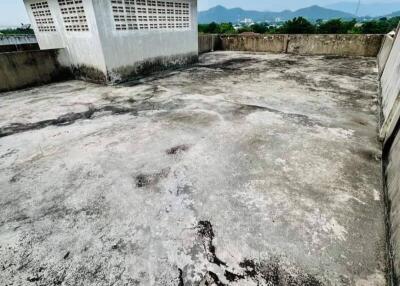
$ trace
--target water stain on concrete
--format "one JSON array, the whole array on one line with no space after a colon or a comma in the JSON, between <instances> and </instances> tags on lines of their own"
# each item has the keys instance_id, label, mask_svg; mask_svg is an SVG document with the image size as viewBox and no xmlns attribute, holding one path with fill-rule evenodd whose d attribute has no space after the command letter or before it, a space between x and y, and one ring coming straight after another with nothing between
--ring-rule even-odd
<instances>
[{"instance_id":1,"label":"water stain on concrete","mask_svg":"<svg viewBox=\"0 0 400 286\"><path fill-rule=\"evenodd\" d=\"M221 278L214 271L208 271L201 282L205 285L229 285L230 283L249 280L253 281L258 285L289 286L293 285L306 286L323 286L324 284L317 278L298 269L292 267L290 270L282 265L277 258L273 259L267 263L266 261L256 262L251 259L245 259L239 263L240 272L220 259L216 255L216 250L213 241L215 235L212 224L208 221L199 221L197 227L199 236L203 244L206 257L209 262L220 267L224 274L224 278L228 281L228 284L222 282Z\"/></svg>"},{"instance_id":2,"label":"water stain on concrete","mask_svg":"<svg viewBox=\"0 0 400 286\"><path fill-rule=\"evenodd\" d=\"M171 155L176 155L189 150L190 146L186 144L181 144L183 145L178 145L171 148L167 150L166 149L166 154Z\"/></svg>"},{"instance_id":3,"label":"water stain on concrete","mask_svg":"<svg viewBox=\"0 0 400 286\"><path fill-rule=\"evenodd\" d=\"M160 180L166 178L169 174L171 169L169 168L165 168L160 171L160 172L152 174L141 174L137 175L135 179L136 181L136 185L138 188L142 188L156 185Z\"/></svg>"},{"instance_id":4,"label":"water stain on concrete","mask_svg":"<svg viewBox=\"0 0 400 286\"><path fill-rule=\"evenodd\" d=\"M210 222L208 221L199 221L197 228L198 230L198 234L201 238L206 255L209 262L221 266L221 265L226 266L226 263L224 262L216 256L216 252L215 247L213 244L214 234L213 228Z\"/></svg>"}]
</instances>

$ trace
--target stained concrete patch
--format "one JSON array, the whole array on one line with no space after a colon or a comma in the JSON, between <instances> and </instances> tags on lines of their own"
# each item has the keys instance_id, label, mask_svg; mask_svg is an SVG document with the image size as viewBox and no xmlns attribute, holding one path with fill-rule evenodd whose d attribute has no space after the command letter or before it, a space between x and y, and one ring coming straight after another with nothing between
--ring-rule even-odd
<instances>
[{"instance_id":1,"label":"stained concrete patch","mask_svg":"<svg viewBox=\"0 0 400 286\"><path fill-rule=\"evenodd\" d=\"M218 52L202 55L197 66L170 72L166 71L124 86L110 87L73 81L2 94L0 105L0 209L0 284L11 285L319 285L385 285L385 240L383 206L381 192L380 145L377 139L377 89L375 61L366 58L306 57L289 55Z\"/></svg>"},{"instance_id":2,"label":"stained concrete patch","mask_svg":"<svg viewBox=\"0 0 400 286\"><path fill-rule=\"evenodd\" d=\"M183 144L181 145L175 146L167 150L166 153L169 155L176 155L180 153L185 152L189 150L190 146Z\"/></svg>"}]
</instances>

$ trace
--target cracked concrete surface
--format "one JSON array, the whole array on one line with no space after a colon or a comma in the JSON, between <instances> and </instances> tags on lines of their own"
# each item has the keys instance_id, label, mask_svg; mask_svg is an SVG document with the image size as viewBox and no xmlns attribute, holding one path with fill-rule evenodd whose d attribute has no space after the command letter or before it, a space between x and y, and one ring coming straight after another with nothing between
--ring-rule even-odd
<instances>
[{"instance_id":1,"label":"cracked concrete surface","mask_svg":"<svg viewBox=\"0 0 400 286\"><path fill-rule=\"evenodd\" d=\"M377 73L374 59L217 52L202 55L199 64L191 68L161 73L153 77L119 87L107 87L76 81L0 94L0 285L357 285L385 285L385 233L381 190L380 145L377 139Z\"/></svg>"}]
</instances>

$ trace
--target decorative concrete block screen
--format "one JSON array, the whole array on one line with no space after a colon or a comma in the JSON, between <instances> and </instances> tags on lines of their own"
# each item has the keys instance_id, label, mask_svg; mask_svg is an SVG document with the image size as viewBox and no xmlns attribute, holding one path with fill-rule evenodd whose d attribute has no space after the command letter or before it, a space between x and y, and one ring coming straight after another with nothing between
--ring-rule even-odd
<instances>
[{"instance_id":1,"label":"decorative concrete block screen","mask_svg":"<svg viewBox=\"0 0 400 286\"><path fill-rule=\"evenodd\" d=\"M39 32L54 32L56 31L56 27L55 27L53 18L47 1L42 1L44 2L39 2L30 4L31 10Z\"/></svg>"},{"instance_id":2,"label":"decorative concrete block screen","mask_svg":"<svg viewBox=\"0 0 400 286\"><path fill-rule=\"evenodd\" d=\"M191 26L190 3L182 1L167 1L145 0L110 0L112 4L112 11L116 30L120 31L129 30L190 30Z\"/></svg>"},{"instance_id":3,"label":"decorative concrete block screen","mask_svg":"<svg viewBox=\"0 0 400 286\"><path fill-rule=\"evenodd\" d=\"M66 31L71 32L89 31L88 25L82 0L58 0Z\"/></svg>"}]
</instances>

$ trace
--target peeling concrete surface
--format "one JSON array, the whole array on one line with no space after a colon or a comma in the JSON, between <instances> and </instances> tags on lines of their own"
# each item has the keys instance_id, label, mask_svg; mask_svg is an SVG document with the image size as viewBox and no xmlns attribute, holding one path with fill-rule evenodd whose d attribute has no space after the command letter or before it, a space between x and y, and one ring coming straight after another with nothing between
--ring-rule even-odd
<instances>
[{"instance_id":1,"label":"peeling concrete surface","mask_svg":"<svg viewBox=\"0 0 400 286\"><path fill-rule=\"evenodd\" d=\"M0 285L371 285L385 285L385 232L381 191L380 146L377 140L377 68L374 59L218 52L201 55L199 64L191 68L160 73L153 77L118 87L107 87L76 81L72 81L0 95L0 281Z\"/></svg>"}]
</instances>

